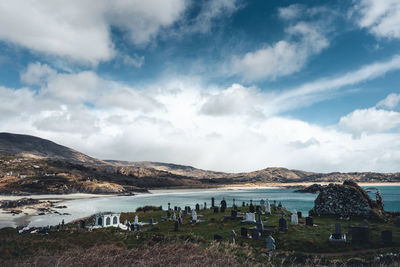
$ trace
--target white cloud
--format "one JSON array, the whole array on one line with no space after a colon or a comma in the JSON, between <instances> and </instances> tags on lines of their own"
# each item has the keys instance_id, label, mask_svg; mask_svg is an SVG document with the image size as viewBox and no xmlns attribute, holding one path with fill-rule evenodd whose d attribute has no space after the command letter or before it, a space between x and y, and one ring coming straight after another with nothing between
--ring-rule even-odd
<instances>
[{"instance_id":1,"label":"white cloud","mask_svg":"<svg viewBox=\"0 0 400 267\"><path fill-rule=\"evenodd\" d=\"M360 0L355 7L354 10L356 12L357 16L356 20L359 27L368 29L371 33L378 37L393 38L400 38L400 2L397 0L381 0L377 1L373 0Z\"/></svg>"},{"instance_id":2,"label":"white cloud","mask_svg":"<svg viewBox=\"0 0 400 267\"><path fill-rule=\"evenodd\" d=\"M151 0L147 1L135 0L131 1L121 0L115 0L97 1L93 0L73 1L62 0L52 1L1 1L0 6L0 39L29 49L33 51L63 57L87 64L96 64L100 61L106 61L112 58L116 53L110 37L110 26L116 26L126 31L133 43L137 45L145 45L158 35L159 31L164 27L168 27L178 20L188 4L183 0Z\"/></svg>"},{"instance_id":3,"label":"white cloud","mask_svg":"<svg viewBox=\"0 0 400 267\"><path fill-rule=\"evenodd\" d=\"M299 4L293 4L286 7L282 7L278 9L278 13L279 17L285 20L291 20L296 19L300 17L304 11L305 7L303 5Z\"/></svg>"},{"instance_id":4,"label":"white cloud","mask_svg":"<svg viewBox=\"0 0 400 267\"><path fill-rule=\"evenodd\" d=\"M30 85L39 85L43 83L47 80L49 76L56 74L56 71L47 65L45 64L42 65L39 61L35 63L29 64L26 70L25 71L21 73L20 77L22 82L23 82Z\"/></svg>"},{"instance_id":5,"label":"white cloud","mask_svg":"<svg viewBox=\"0 0 400 267\"><path fill-rule=\"evenodd\" d=\"M144 56L140 56L136 54L135 54L131 56L127 55L122 56L122 62L126 65L131 66L135 66L135 67L139 68L143 65L145 60Z\"/></svg>"},{"instance_id":6,"label":"white cloud","mask_svg":"<svg viewBox=\"0 0 400 267\"><path fill-rule=\"evenodd\" d=\"M226 88L205 85L195 78L191 77L160 81L140 89L114 81L98 77L94 72L56 73L41 65L46 71L34 71L29 80L37 81L37 77L43 77L38 91L26 88L16 90L0 87L0 97L5 104L0 106L0 131L16 132L41 136L100 158L132 160L150 160L192 165L202 168L226 171L248 171L273 166L281 166L312 171L395 171L400 163L400 134L397 130L399 119L399 113L375 109L355 111L341 119L339 126L322 127L299 120L281 117L278 112L296 107L294 99L301 99L322 91L337 89L343 86L380 76L398 65L389 62L372 64L350 74L313 83L281 93L268 94L254 87L245 87L236 83ZM42 72L51 73L44 77ZM31 66L39 68L37 63ZM359 138L353 138L357 133Z\"/></svg>"},{"instance_id":7,"label":"white cloud","mask_svg":"<svg viewBox=\"0 0 400 267\"><path fill-rule=\"evenodd\" d=\"M339 127L351 133L356 137L360 137L364 133L376 133L385 132L390 130L397 129L400 125L400 112L389 111L380 109L373 107L366 109L358 109L345 116L340 119L339 123Z\"/></svg>"},{"instance_id":8,"label":"white cloud","mask_svg":"<svg viewBox=\"0 0 400 267\"><path fill-rule=\"evenodd\" d=\"M389 109L393 109L397 107L399 105L400 101L400 94L391 93L384 99L379 102L378 101L377 107L387 108Z\"/></svg>"},{"instance_id":9,"label":"white cloud","mask_svg":"<svg viewBox=\"0 0 400 267\"><path fill-rule=\"evenodd\" d=\"M242 56L234 56L232 60L232 73L240 75L249 80L272 79L279 77L286 76L299 71L305 66L311 56L316 55L329 46L329 42L325 35L324 30L315 23L300 22L286 29L289 38L299 39L299 41L282 40L272 45L267 45L253 52L249 52Z\"/></svg>"}]
</instances>

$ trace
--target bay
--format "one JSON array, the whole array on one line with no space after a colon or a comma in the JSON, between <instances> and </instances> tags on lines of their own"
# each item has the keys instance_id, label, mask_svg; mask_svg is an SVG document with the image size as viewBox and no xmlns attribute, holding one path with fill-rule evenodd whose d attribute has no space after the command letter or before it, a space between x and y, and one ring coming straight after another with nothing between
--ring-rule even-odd
<instances>
[{"instance_id":1,"label":"bay","mask_svg":"<svg viewBox=\"0 0 400 267\"><path fill-rule=\"evenodd\" d=\"M196 203L203 204L206 202L209 208L211 205L211 198L215 197L215 204L219 205L221 200L225 199L230 207L233 203L234 198L237 206L241 206L243 201L248 202L252 199L254 204L259 204L260 199L269 199L272 204L274 200L278 203L281 202L284 207L289 210L295 209L302 212L306 216L311 208L312 209L317 194L305 193L295 193L293 189L271 188L250 188L252 189L208 190L197 190L192 192L176 190L176 192L149 194L141 194L133 196L111 196L94 198L63 201L58 204L67 206L67 208L57 210L61 213L67 213L70 215L49 214L24 218L19 218L8 223L3 221L0 227L9 226L27 225L32 226L43 226L59 224L63 220L67 222L94 214L100 212L133 212L137 208L147 205L162 206L165 210L170 202L171 207L178 206L182 207L187 206L195 207ZM379 186L374 188L379 190L383 198L386 211L400 211L400 186ZM375 189L368 190L371 197L375 199Z\"/></svg>"}]
</instances>

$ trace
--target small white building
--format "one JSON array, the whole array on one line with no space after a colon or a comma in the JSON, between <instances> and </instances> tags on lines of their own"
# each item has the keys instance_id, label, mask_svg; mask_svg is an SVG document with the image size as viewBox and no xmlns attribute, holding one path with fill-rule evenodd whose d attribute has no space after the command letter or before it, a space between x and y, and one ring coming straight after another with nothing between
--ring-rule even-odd
<instances>
[{"instance_id":1,"label":"small white building","mask_svg":"<svg viewBox=\"0 0 400 267\"><path fill-rule=\"evenodd\" d=\"M96 215L94 227L120 227L124 225L120 224L120 213L101 213Z\"/></svg>"}]
</instances>

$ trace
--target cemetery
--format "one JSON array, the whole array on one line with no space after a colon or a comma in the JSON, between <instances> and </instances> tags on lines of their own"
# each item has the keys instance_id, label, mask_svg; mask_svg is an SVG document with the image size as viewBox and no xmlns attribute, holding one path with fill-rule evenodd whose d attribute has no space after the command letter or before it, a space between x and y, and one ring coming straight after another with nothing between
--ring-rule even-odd
<instances>
[{"instance_id":1,"label":"cemetery","mask_svg":"<svg viewBox=\"0 0 400 267\"><path fill-rule=\"evenodd\" d=\"M286 257L296 261L317 258L330 262L350 260L356 258L371 262L385 253L393 253L400 256L400 231L399 218L393 215L387 215L383 218L363 216L350 216L345 218L337 215L312 215L292 210L286 210L284 201L278 203L267 199L244 201L241 206L237 206L234 200L213 198L207 203L200 203L192 207L171 207L169 203L164 203L165 209L157 207L144 207L135 212L97 214L87 219L66 224L61 227L50 227L46 232L46 236L39 234L20 235L11 229L0 229L0 240L2 244L11 240L16 246L0 246L0 253L10 256L19 252L12 250L26 246L24 253L34 252L41 247L56 249L65 249L70 246L69 242L87 247L94 246L99 243L119 244L127 249L151 245L156 243L187 242L199 244L204 247L219 246L224 249L227 245L231 254L240 261L251 262L279 261Z\"/></svg>"}]
</instances>

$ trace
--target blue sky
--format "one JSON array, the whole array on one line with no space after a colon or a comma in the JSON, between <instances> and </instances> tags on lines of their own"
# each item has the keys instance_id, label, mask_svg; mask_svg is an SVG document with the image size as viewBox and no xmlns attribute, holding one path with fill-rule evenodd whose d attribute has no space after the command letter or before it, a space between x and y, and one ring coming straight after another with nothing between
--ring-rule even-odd
<instances>
[{"instance_id":1,"label":"blue sky","mask_svg":"<svg viewBox=\"0 0 400 267\"><path fill-rule=\"evenodd\" d=\"M272 1L216 0L212 1L156 0L142 1L106 0L58 1L7 1L0 5L0 131L30 134L50 139L101 159L144 160L171 162L214 170L240 172L276 166L314 171L370 171L397 172L400 161L400 4L397 0L322 1Z\"/></svg>"}]
</instances>

